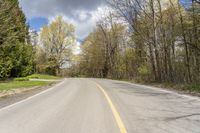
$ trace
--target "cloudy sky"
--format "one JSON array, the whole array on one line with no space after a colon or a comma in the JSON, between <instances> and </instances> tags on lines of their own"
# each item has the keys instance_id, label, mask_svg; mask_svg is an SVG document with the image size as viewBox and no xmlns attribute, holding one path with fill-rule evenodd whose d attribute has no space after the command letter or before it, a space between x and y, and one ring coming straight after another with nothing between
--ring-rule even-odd
<instances>
[{"instance_id":1,"label":"cloudy sky","mask_svg":"<svg viewBox=\"0 0 200 133\"><path fill-rule=\"evenodd\" d=\"M82 40L92 31L95 26L98 12L103 11L104 11L105 4L105 0L18 0L20 1L20 5L26 15L29 24L32 29L39 31L41 27L42 27L52 21L55 17L55 16L60 15L64 16L65 20L70 22L74 24L76 28L77 39L81 41ZM186 4L187 6L188 1L192 1L190 0L180 0Z\"/></svg>"},{"instance_id":2,"label":"cloudy sky","mask_svg":"<svg viewBox=\"0 0 200 133\"><path fill-rule=\"evenodd\" d=\"M66 20L72 23L76 26L77 37L79 40L83 40L88 34L88 33L92 31L95 26L96 21L97 17L97 13L103 8L105 3L104 0L20 0L20 5L25 13L31 28L36 30L39 31L39 29L43 26L47 24L55 18L55 16L59 15L63 15L65 19Z\"/></svg>"}]
</instances>

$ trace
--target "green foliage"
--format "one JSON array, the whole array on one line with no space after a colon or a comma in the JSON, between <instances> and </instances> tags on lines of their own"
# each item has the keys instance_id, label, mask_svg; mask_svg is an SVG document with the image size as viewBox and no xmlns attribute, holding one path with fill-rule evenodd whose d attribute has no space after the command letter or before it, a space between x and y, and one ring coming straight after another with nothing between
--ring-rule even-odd
<instances>
[{"instance_id":1,"label":"green foliage","mask_svg":"<svg viewBox=\"0 0 200 133\"><path fill-rule=\"evenodd\" d=\"M33 46L29 45L28 38L28 28L26 24L26 21L25 16L19 7L18 2L17 0L2 0L0 3L0 78L14 77L27 76L27 75L32 73L33 69L33 60L32 47Z\"/></svg>"},{"instance_id":2,"label":"green foliage","mask_svg":"<svg viewBox=\"0 0 200 133\"><path fill-rule=\"evenodd\" d=\"M138 73L142 76L146 76L150 74L150 71L148 67L143 65L138 68Z\"/></svg>"},{"instance_id":3,"label":"green foliage","mask_svg":"<svg viewBox=\"0 0 200 133\"><path fill-rule=\"evenodd\" d=\"M192 85L187 85L183 88L186 90L188 90L192 92L200 92L200 84L190 84Z\"/></svg>"},{"instance_id":4,"label":"green foliage","mask_svg":"<svg viewBox=\"0 0 200 133\"><path fill-rule=\"evenodd\" d=\"M34 79L39 79L41 77L37 74L32 74L34 75L27 76L27 78Z\"/></svg>"},{"instance_id":5,"label":"green foliage","mask_svg":"<svg viewBox=\"0 0 200 133\"><path fill-rule=\"evenodd\" d=\"M23 78L15 78L14 81L29 81L29 78L25 77L21 77Z\"/></svg>"},{"instance_id":6,"label":"green foliage","mask_svg":"<svg viewBox=\"0 0 200 133\"><path fill-rule=\"evenodd\" d=\"M42 42L43 46L42 48L37 48L40 49L40 50L36 52L36 57L40 57L37 59L36 60L37 67L37 72L42 72L40 71L47 73L47 74L58 75L60 74L60 69L66 61L70 60L72 53L72 48L75 42L75 27L71 24L63 20L62 16L58 16L52 23L42 29L40 36L40 41ZM40 61L43 60L43 62ZM42 65L42 70L41 68Z\"/></svg>"},{"instance_id":7,"label":"green foliage","mask_svg":"<svg viewBox=\"0 0 200 133\"><path fill-rule=\"evenodd\" d=\"M95 31L92 32L85 40L81 46L82 51L79 57L79 66L74 68L80 69L76 71L76 75L84 75L87 77L97 77L106 78L110 77L115 78L121 78L124 76L125 66L121 57L123 55L120 51L119 47L120 43L125 36L124 31L125 33L125 28L122 24L114 23L112 24L112 28L109 28L108 24L103 24L99 23L98 26Z\"/></svg>"},{"instance_id":8,"label":"green foliage","mask_svg":"<svg viewBox=\"0 0 200 133\"><path fill-rule=\"evenodd\" d=\"M48 74L52 75L56 75L56 69L60 67L57 62L56 58L55 58L52 56L50 56L47 61L45 69L45 73Z\"/></svg>"},{"instance_id":9,"label":"green foliage","mask_svg":"<svg viewBox=\"0 0 200 133\"><path fill-rule=\"evenodd\" d=\"M2 78L9 77L11 69L12 69L12 64L11 60L8 59L7 61L7 58L0 58L0 80Z\"/></svg>"},{"instance_id":10,"label":"green foliage","mask_svg":"<svg viewBox=\"0 0 200 133\"><path fill-rule=\"evenodd\" d=\"M38 79L59 79L59 77L54 76L50 75L40 74L32 74L34 75L27 76L27 78Z\"/></svg>"},{"instance_id":11,"label":"green foliage","mask_svg":"<svg viewBox=\"0 0 200 133\"><path fill-rule=\"evenodd\" d=\"M51 82L37 81L10 81L12 82L0 83L0 90L5 90L16 89L25 88L29 88L37 86L45 86L53 83Z\"/></svg>"}]
</instances>

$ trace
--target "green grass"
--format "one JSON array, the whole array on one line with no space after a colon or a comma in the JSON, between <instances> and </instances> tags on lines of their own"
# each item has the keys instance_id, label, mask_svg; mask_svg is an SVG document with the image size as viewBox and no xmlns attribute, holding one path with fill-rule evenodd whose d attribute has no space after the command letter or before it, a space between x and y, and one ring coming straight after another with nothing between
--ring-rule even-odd
<instances>
[{"instance_id":1,"label":"green grass","mask_svg":"<svg viewBox=\"0 0 200 133\"><path fill-rule=\"evenodd\" d=\"M0 83L0 90L8 90L13 89L26 88L30 88L36 86L45 86L51 84L52 82L37 81L9 81L11 82Z\"/></svg>"},{"instance_id":2,"label":"green grass","mask_svg":"<svg viewBox=\"0 0 200 133\"><path fill-rule=\"evenodd\" d=\"M20 77L22 78L15 78L14 81L29 81L29 78L25 77Z\"/></svg>"},{"instance_id":3,"label":"green grass","mask_svg":"<svg viewBox=\"0 0 200 133\"><path fill-rule=\"evenodd\" d=\"M200 84L194 84L190 85L187 85L183 88L186 90L188 90L192 92L200 92Z\"/></svg>"},{"instance_id":4,"label":"green grass","mask_svg":"<svg viewBox=\"0 0 200 133\"><path fill-rule=\"evenodd\" d=\"M29 81L29 79L40 79L55 80L60 79L60 77L58 77L50 75L36 74L31 75L26 77L16 78L12 81L4 82L0 83L0 90L5 90L16 89L25 88L29 88L37 86L45 86L50 84L53 82L37 81Z\"/></svg>"},{"instance_id":5,"label":"green grass","mask_svg":"<svg viewBox=\"0 0 200 133\"><path fill-rule=\"evenodd\" d=\"M34 74L27 77L27 78L40 79L50 79L55 80L61 78L59 77L58 77L50 75L36 74Z\"/></svg>"}]
</instances>

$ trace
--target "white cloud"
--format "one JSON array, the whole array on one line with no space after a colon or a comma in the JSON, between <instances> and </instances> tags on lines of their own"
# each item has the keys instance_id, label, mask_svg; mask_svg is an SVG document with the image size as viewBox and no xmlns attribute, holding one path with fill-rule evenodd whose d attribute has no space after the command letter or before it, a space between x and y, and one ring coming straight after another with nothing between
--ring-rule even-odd
<instances>
[{"instance_id":1,"label":"white cloud","mask_svg":"<svg viewBox=\"0 0 200 133\"><path fill-rule=\"evenodd\" d=\"M76 33L77 39L82 41L89 33L93 31L99 18L99 14L106 10L108 8L104 6L105 7L100 7L98 8L94 11L90 11L80 10L74 13L77 14L78 19L75 19L68 16L64 14L60 13L59 13L54 16L49 17L49 22L52 22L55 18L58 15L62 15L65 21L66 21L73 24L76 28Z\"/></svg>"},{"instance_id":2,"label":"white cloud","mask_svg":"<svg viewBox=\"0 0 200 133\"><path fill-rule=\"evenodd\" d=\"M76 56L77 55L81 53L81 48L80 47L81 43L77 41L76 45L73 50L73 52Z\"/></svg>"},{"instance_id":3,"label":"white cloud","mask_svg":"<svg viewBox=\"0 0 200 133\"><path fill-rule=\"evenodd\" d=\"M43 17L48 19L51 21L58 15L62 15L65 19L67 21L74 24L76 28L77 38L81 40L83 40L88 34L90 32L94 29L96 22L96 12L98 12L99 8L100 7L104 5L104 0L32 0L34 1L28 0L20 0L20 4L28 19L30 20L31 18L38 17Z\"/></svg>"}]
</instances>

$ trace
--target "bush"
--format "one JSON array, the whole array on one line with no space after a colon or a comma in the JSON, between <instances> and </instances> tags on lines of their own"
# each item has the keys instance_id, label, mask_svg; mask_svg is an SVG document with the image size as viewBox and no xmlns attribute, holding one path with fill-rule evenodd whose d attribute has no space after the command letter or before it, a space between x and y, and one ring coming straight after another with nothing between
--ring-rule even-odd
<instances>
[{"instance_id":1,"label":"bush","mask_svg":"<svg viewBox=\"0 0 200 133\"><path fill-rule=\"evenodd\" d=\"M200 84L189 84L191 85L187 85L183 88L186 90L188 90L192 92L193 91L200 92Z\"/></svg>"},{"instance_id":2,"label":"bush","mask_svg":"<svg viewBox=\"0 0 200 133\"><path fill-rule=\"evenodd\" d=\"M27 78L32 79L58 79L60 78L52 75L38 74L32 74L34 75L27 76Z\"/></svg>"},{"instance_id":3,"label":"bush","mask_svg":"<svg viewBox=\"0 0 200 133\"><path fill-rule=\"evenodd\" d=\"M139 74L136 80L136 81L141 83L146 82L150 81L149 80L148 76L150 75L150 71L147 66L143 65L139 67L138 70L138 74Z\"/></svg>"},{"instance_id":4,"label":"bush","mask_svg":"<svg viewBox=\"0 0 200 133\"><path fill-rule=\"evenodd\" d=\"M23 77L21 78L15 78L14 81L29 81L29 78Z\"/></svg>"},{"instance_id":5,"label":"bush","mask_svg":"<svg viewBox=\"0 0 200 133\"><path fill-rule=\"evenodd\" d=\"M39 79L40 78L39 75L34 74L30 76L28 76L28 78L35 79Z\"/></svg>"},{"instance_id":6,"label":"bush","mask_svg":"<svg viewBox=\"0 0 200 133\"><path fill-rule=\"evenodd\" d=\"M139 74L142 76L146 76L150 74L150 72L147 66L140 66L138 69Z\"/></svg>"}]
</instances>

